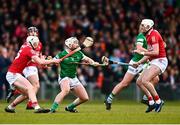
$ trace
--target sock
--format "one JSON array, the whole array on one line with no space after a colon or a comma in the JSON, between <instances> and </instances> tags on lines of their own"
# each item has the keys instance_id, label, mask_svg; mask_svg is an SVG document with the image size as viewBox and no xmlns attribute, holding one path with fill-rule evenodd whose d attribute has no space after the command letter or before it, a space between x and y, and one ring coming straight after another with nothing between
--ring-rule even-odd
<instances>
[{"instance_id":1,"label":"sock","mask_svg":"<svg viewBox=\"0 0 180 125\"><path fill-rule=\"evenodd\" d=\"M153 105L155 103L152 97L150 97L152 96L148 97L149 105Z\"/></svg>"},{"instance_id":2,"label":"sock","mask_svg":"<svg viewBox=\"0 0 180 125\"><path fill-rule=\"evenodd\" d=\"M148 100L148 98L145 94L143 97L143 100Z\"/></svg>"},{"instance_id":3,"label":"sock","mask_svg":"<svg viewBox=\"0 0 180 125\"><path fill-rule=\"evenodd\" d=\"M154 98L156 103L159 104L161 103L161 100L157 94Z\"/></svg>"},{"instance_id":4,"label":"sock","mask_svg":"<svg viewBox=\"0 0 180 125\"><path fill-rule=\"evenodd\" d=\"M112 103L113 99L115 95L112 93L108 96L107 101L108 103Z\"/></svg>"},{"instance_id":5,"label":"sock","mask_svg":"<svg viewBox=\"0 0 180 125\"><path fill-rule=\"evenodd\" d=\"M32 102L32 108L33 106L35 110L39 109L40 107L38 103L36 102Z\"/></svg>"},{"instance_id":6,"label":"sock","mask_svg":"<svg viewBox=\"0 0 180 125\"><path fill-rule=\"evenodd\" d=\"M70 110L75 108L76 106L76 104L72 103L70 104L66 107Z\"/></svg>"},{"instance_id":7,"label":"sock","mask_svg":"<svg viewBox=\"0 0 180 125\"><path fill-rule=\"evenodd\" d=\"M15 109L16 104L14 103L11 104L7 107L10 109Z\"/></svg>"},{"instance_id":8,"label":"sock","mask_svg":"<svg viewBox=\"0 0 180 125\"><path fill-rule=\"evenodd\" d=\"M15 95L21 94L21 92L20 91L16 89L13 93Z\"/></svg>"},{"instance_id":9,"label":"sock","mask_svg":"<svg viewBox=\"0 0 180 125\"><path fill-rule=\"evenodd\" d=\"M52 105L50 110L53 111L55 111L57 109L59 104L56 102L55 101Z\"/></svg>"},{"instance_id":10,"label":"sock","mask_svg":"<svg viewBox=\"0 0 180 125\"><path fill-rule=\"evenodd\" d=\"M27 104L27 107L32 107L32 101L29 100Z\"/></svg>"}]
</instances>

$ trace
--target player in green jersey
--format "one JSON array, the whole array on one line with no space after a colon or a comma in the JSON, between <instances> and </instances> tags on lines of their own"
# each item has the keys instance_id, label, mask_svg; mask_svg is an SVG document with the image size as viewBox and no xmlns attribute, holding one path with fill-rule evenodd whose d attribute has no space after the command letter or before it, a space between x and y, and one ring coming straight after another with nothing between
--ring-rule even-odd
<instances>
[{"instance_id":1,"label":"player in green jersey","mask_svg":"<svg viewBox=\"0 0 180 125\"><path fill-rule=\"evenodd\" d=\"M74 101L65 108L66 111L73 112L77 112L76 107L82 103L83 103L89 100L88 94L87 93L85 89L77 77L77 63L75 62L83 62L88 63L92 65L97 66L99 63L86 56L80 51L77 52L63 60L60 64L60 70L59 77L58 81L60 85L61 92L56 96L54 101L51 107L50 112L53 113L57 110L58 107L61 103L66 95L68 95L71 90L77 97ZM65 43L66 49L65 50L59 53L54 57L57 59L59 59L66 55L70 52L78 47L79 47L79 42L77 38L75 37L71 37L66 40L65 39Z\"/></svg>"},{"instance_id":2,"label":"player in green jersey","mask_svg":"<svg viewBox=\"0 0 180 125\"><path fill-rule=\"evenodd\" d=\"M114 87L111 93L107 98L106 96L105 102L104 102L106 106L106 110L110 110L111 108L111 106L114 96L121 92L121 90L127 87L135 77L138 74L145 68L147 68L148 64L146 63L147 64L142 64L135 68L131 66L129 66L127 71L124 76L123 80ZM147 43L146 38L142 32L143 31L140 25L139 29L139 33L140 32L136 38L135 48L141 51L147 51ZM143 55L142 55L135 53L133 57L130 61L129 64L135 64L133 63L137 62L143 58ZM152 82L154 84L158 83L159 79L159 77L157 77L153 79ZM144 95L143 97L147 99L146 95L145 97ZM144 102L148 103L148 99L147 101Z\"/></svg>"}]
</instances>

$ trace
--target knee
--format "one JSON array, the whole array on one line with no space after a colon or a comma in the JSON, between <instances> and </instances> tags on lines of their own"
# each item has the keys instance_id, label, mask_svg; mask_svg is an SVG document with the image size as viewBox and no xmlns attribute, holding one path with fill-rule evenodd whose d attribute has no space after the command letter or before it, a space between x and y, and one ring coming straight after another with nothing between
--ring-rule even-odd
<instances>
[{"instance_id":1,"label":"knee","mask_svg":"<svg viewBox=\"0 0 180 125\"><path fill-rule=\"evenodd\" d=\"M66 89L67 90L62 90L61 92L64 96L68 94L69 94L70 90Z\"/></svg>"},{"instance_id":2,"label":"knee","mask_svg":"<svg viewBox=\"0 0 180 125\"><path fill-rule=\"evenodd\" d=\"M30 84L27 88L27 91L34 91L34 87L31 85Z\"/></svg>"},{"instance_id":3,"label":"knee","mask_svg":"<svg viewBox=\"0 0 180 125\"><path fill-rule=\"evenodd\" d=\"M143 85L142 84L142 80L141 79L137 79L136 84L139 86Z\"/></svg>"},{"instance_id":4,"label":"knee","mask_svg":"<svg viewBox=\"0 0 180 125\"><path fill-rule=\"evenodd\" d=\"M34 85L34 89L38 91L40 87L39 83L38 83Z\"/></svg>"},{"instance_id":5,"label":"knee","mask_svg":"<svg viewBox=\"0 0 180 125\"><path fill-rule=\"evenodd\" d=\"M89 97L88 96L84 96L84 97L80 99L84 102L89 101Z\"/></svg>"},{"instance_id":6,"label":"knee","mask_svg":"<svg viewBox=\"0 0 180 125\"><path fill-rule=\"evenodd\" d=\"M160 80L159 77L155 77L153 80L153 84L157 84L159 81Z\"/></svg>"},{"instance_id":7,"label":"knee","mask_svg":"<svg viewBox=\"0 0 180 125\"><path fill-rule=\"evenodd\" d=\"M149 82L149 80L145 78L142 79L142 84L147 84L145 83Z\"/></svg>"}]
</instances>

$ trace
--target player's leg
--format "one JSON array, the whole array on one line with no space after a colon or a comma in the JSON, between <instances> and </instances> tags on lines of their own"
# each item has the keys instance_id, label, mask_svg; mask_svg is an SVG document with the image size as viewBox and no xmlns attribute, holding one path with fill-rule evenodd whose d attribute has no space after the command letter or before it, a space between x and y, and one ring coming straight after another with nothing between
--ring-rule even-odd
<instances>
[{"instance_id":1,"label":"player's leg","mask_svg":"<svg viewBox=\"0 0 180 125\"><path fill-rule=\"evenodd\" d=\"M40 86L39 80L38 71L37 67L33 66L30 66L26 67L23 71L24 76L27 78L29 82L33 85L35 93L37 94L38 90L39 90ZM28 100L28 102L26 108L27 109L33 109L31 100Z\"/></svg>"},{"instance_id":2,"label":"player's leg","mask_svg":"<svg viewBox=\"0 0 180 125\"><path fill-rule=\"evenodd\" d=\"M141 103L148 105L149 105L148 97L145 95L143 95L143 97L141 101ZM159 76L157 76L151 80L151 83L155 86L158 84L159 80Z\"/></svg>"},{"instance_id":3,"label":"player's leg","mask_svg":"<svg viewBox=\"0 0 180 125\"><path fill-rule=\"evenodd\" d=\"M18 91L20 90L14 89L10 87L8 91L8 94L6 98L7 103L9 103L11 99L14 95L19 95L23 92Z\"/></svg>"},{"instance_id":4,"label":"player's leg","mask_svg":"<svg viewBox=\"0 0 180 125\"><path fill-rule=\"evenodd\" d=\"M39 79L38 74L33 74L35 75L29 75L31 76L27 77L28 81L32 84L35 92L37 94L38 91L40 87ZM33 109L31 100L28 100L28 101L26 109Z\"/></svg>"},{"instance_id":5,"label":"player's leg","mask_svg":"<svg viewBox=\"0 0 180 125\"><path fill-rule=\"evenodd\" d=\"M23 94L27 94L30 99L31 101L32 99L32 103L33 102L36 109L40 108L37 102L37 101L34 90L33 91L33 86L31 85L27 79L20 75L18 79L12 84L15 86L16 86L16 88L21 90L22 92L22 90L26 92L26 93Z\"/></svg>"},{"instance_id":6,"label":"player's leg","mask_svg":"<svg viewBox=\"0 0 180 125\"><path fill-rule=\"evenodd\" d=\"M9 106L5 108L5 111L8 112L15 113L15 109L16 105L20 104L20 103L26 99L27 99L27 96L23 95L19 95Z\"/></svg>"},{"instance_id":7,"label":"player's leg","mask_svg":"<svg viewBox=\"0 0 180 125\"><path fill-rule=\"evenodd\" d=\"M59 82L61 91L55 98L55 99L51 107L50 111L51 113L55 112L58 107L58 106L63 100L65 96L69 94L70 90L70 84L69 86L70 81L68 77L66 77Z\"/></svg>"},{"instance_id":8,"label":"player's leg","mask_svg":"<svg viewBox=\"0 0 180 125\"><path fill-rule=\"evenodd\" d=\"M24 73L25 78L27 78L33 86L36 93L37 93L40 87L39 80L38 71L37 67L33 66L28 66L30 67L26 67L23 71L23 75ZM15 91L12 87L11 89L10 87L8 95L6 98L7 102L9 103L9 102L14 95L22 94L21 93L19 90L15 89ZM32 107L32 103L29 99L27 106L28 109L33 109Z\"/></svg>"},{"instance_id":9,"label":"player's leg","mask_svg":"<svg viewBox=\"0 0 180 125\"><path fill-rule=\"evenodd\" d=\"M39 78L38 74L33 74L35 75L32 75L27 78L29 82L33 85L35 93L37 94L38 91L40 87Z\"/></svg>"},{"instance_id":10,"label":"player's leg","mask_svg":"<svg viewBox=\"0 0 180 125\"><path fill-rule=\"evenodd\" d=\"M114 97L116 95L122 91L122 89L126 88L131 82L134 78L135 76L135 75L129 72L126 72L126 73L122 81L116 85L113 89L111 94L107 97L105 101L106 109L109 110L111 109L111 105Z\"/></svg>"},{"instance_id":11,"label":"player's leg","mask_svg":"<svg viewBox=\"0 0 180 125\"><path fill-rule=\"evenodd\" d=\"M144 76L145 76L147 72L147 70L145 69L138 78L136 82L139 87L144 93L147 97L148 99L148 101L146 102L148 106L148 109L145 111L148 112L152 111L155 107L155 101L154 101L152 96L148 89L146 88L142 82L143 75Z\"/></svg>"},{"instance_id":12,"label":"player's leg","mask_svg":"<svg viewBox=\"0 0 180 125\"><path fill-rule=\"evenodd\" d=\"M160 70L157 66L153 65L151 65L148 70L147 68L146 71L144 75L142 77L142 81L143 85L147 88L152 95L154 97L158 95L153 85L150 81L154 78L159 75L161 71Z\"/></svg>"},{"instance_id":13,"label":"player's leg","mask_svg":"<svg viewBox=\"0 0 180 125\"><path fill-rule=\"evenodd\" d=\"M147 71L146 77L145 75L142 79L142 82L144 85L149 91L152 95L156 103L156 107L155 111L159 112L160 111L162 106L164 103L160 98L153 85L150 81L161 73L161 69L157 66L153 64L152 64L148 70Z\"/></svg>"},{"instance_id":14,"label":"player's leg","mask_svg":"<svg viewBox=\"0 0 180 125\"><path fill-rule=\"evenodd\" d=\"M65 108L66 111L75 112L76 112L78 111L74 108L81 104L89 100L88 94L87 93L85 89L82 84L80 84L76 86L72 89L73 93L79 98L77 98L70 104Z\"/></svg>"},{"instance_id":15,"label":"player's leg","mask_svg":"<svg viewBox=\"0 0 180 125\"><path fill-rule=\"evenodd\" d=\"M33 107L35 108L35 113L45 113L49 111L45 109L41 109L37 101L37 99L35 93L33 89L33 87L28 80L21 75L17 73L16 74L8 72L6 76L7 80L10 84L10 85L15 86L15 87L23 92L25 93L23 94L26 94L33 103ZM13 104L16 105L18 104ZM22 99L21 97L20 99Z\"/></svg>"}]
</instances>

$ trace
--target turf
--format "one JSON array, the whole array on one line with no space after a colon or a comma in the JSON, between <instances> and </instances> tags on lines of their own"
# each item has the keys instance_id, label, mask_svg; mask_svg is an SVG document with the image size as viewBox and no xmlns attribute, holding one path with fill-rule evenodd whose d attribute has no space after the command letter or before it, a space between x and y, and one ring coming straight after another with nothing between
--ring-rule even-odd
<instances>
[{"instance_id":1,"label":"turf","mask_svg":"<svg viewBox=\"0 0 180 125\"><path fill-rule=\"evenodd\" d=\"M96 124L118 124L122 123L124 124L133 123L137 124L146 123L157 124L155 123L161 124L165 124L163 123L170 124L168 123L175 124L173 123L179 124L180 122L180 102L168 102L167 100L161 112L159 113L152 112L148 114L144 112L146 110L146 106L142 104L136 102L130 101L122 101L114 102L112 106L112 110L110 111L106 111L103 103L99 101L100 102L91 101L84 104L78 107L79 113L71 113L64 111L64 107L66 106L68 102L64 102L60 107L56 113L52 114L34 114L32 110L30 111L25 110L25 103L20 104L16 109L16 113L13 114L4 112L4 106L5 108L8 104L2 101L0 103L0 123L3 124L57 124ZM48 109L51 105L51 102L47 101L48 102L40 102L41 106L44 107L48 107Z\"/></svg>"}]
</instances>

